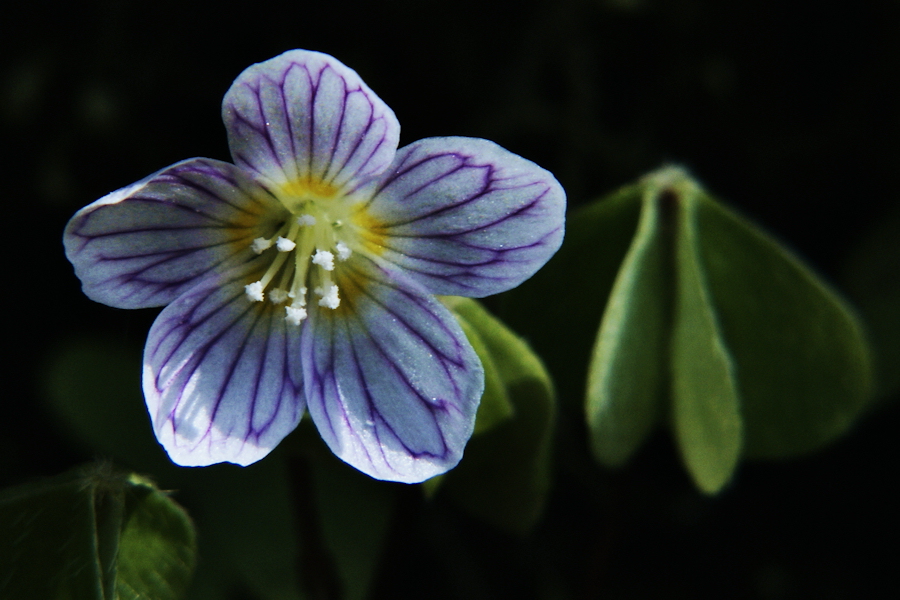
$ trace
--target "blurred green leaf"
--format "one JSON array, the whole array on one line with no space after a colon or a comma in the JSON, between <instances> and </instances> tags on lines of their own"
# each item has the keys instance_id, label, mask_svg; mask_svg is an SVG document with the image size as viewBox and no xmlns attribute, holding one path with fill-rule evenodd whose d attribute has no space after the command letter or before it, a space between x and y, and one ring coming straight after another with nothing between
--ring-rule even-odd
<instances>
[{"instance_id":1,"label":"blurred green leaf","mask_svg":"<svg viewBox=\"0 0 900 600\"><path fill-rule=\"evenodd\" d=\"M182 597L190 582L195 563L196 543L193 526L187 513L145 479L133 475L128 479L131 484L125 499L126 515L119 545L117 588L119 600L132 599L136 600L148 598L159 599Z\"/></svg>"},{"instance_id":2,"label":"blurred green leaf","mask_svg":"<svg viewBox=\"0 0 900 600\"><path fill-rule=\"evenodd\" d=\"M111 597L110 583L114 584L114 575L108 571L116 566L101 560L95 512L95 489L80 471L37 483L25 485L3 491L0 498L0 597L16 600L29 600L33 598L61 599L105 599Z\"/></svg>"},{"instance_id":3,"label":"blurred green leaf","mask_svg":"<svg viewBox=\"0 0 900 600\"><path fill-rule=\"evenodd\" d=\"M788 457L812 451L844 434L866 406L871 396L871 371L869 353L859 322L844 301L792 254L754 226L717 203L698 189L695 202L685 203L685 209L696 223L698 256L709 285L709 294L721 327L722 335L736 366L744 425L745 453L747 457Z\"/></svg>"},{"instance_id":4,"label":"blurred green leaf","mask_svg":"<svg viewBox=\"0 0 900 600\"><path fill-rule=\"evenodd\" d=\"M297 600L303 597L301 590L302 576L299 567L302 541L297 523L289 462L282 444L263 460L246 467L224 464L197 469L180 469L179 496L190 508L201 534L199 549L201 560L196 576L198 593L193 586L191 598L231 598L238 590L260 600Z\"/></svg>"},{"instance_id":5,"label":"blurred green leaf","mask_svg":"<svg viewBox=\"0 0 900 600\"><path fill-rule=\"evenodd\" d=\"M672 300L670 258L672 237L660 215L662 211L672 208L660 205L657 188L651 185L644 192L644 205L636 234L615 280L599 329L588 372L586 402L586 412L594 454L602 463L615 467L624 464L650 433L660 418L665 395L668 348L668 332Z\"/></svg>"},{"instance_id":6,"label":"blurred green leaf","mask_svg":"<svg viewBox=\"0 0 900 600\"><path fill-rule=\"evenodd\" d=\"M316 513L325 549L332 560L341 585L341 597L345 600L363 600L367 596L382 557L393 512L398 484L375 480L340 461L316 438L309 453L313 477Z\"/></svg>"},{"instance_id":7,"label":"blurred green leaf","mask_svg":"<svg viewBox=\"0 0 900 600\"><path fill-rule=\"evenodd\" d=\"M886 215L866 234L845 264L843 279L846 283L848 294L857 305L867 326L867 332L875 353L877 394L882 397L900 392L900 276L900 205L892 211Z\"/></svg>"},{"instance_id":8,"label":"blurred green leaf","mask_svg":"<svg viewBox=\"0 0 900 600\"><path fill-rule=\"evenodd\" d=\"M674 312L671 350L673 425L683 459L697 486L706 493L716 493L730 480L739 460L742 438L742 425L735 369L717 323L717 316L708 291L708 284L698 262L698 234L695 221L696 189L691 181L684 179L673 181L673 188L664 192L679 201L676 257L677 263L677 288Z\"/></svg>"},{"instance_id":9,"label":"blurred green leaf","mask_svg":"<svg viewBox=\"0 0 900 600\"><path fill-rule=\"evenodd\" d=\"M145 479L113 472L107 465L100 464L81 468L51 479L10 489L0 494L0 597L9 600L42 598L60 600L150 598L165 600L183 598L194 568L196 545L193 527L185 512Z\"/></svg>"},{"instance_id":10,"label":"blurred green leaf","mask_svg":"<svg viewBox=\"0 0 900 600\"><path fill-rule=\"evenodd\" d=\"M217 465L201 469L182 468L173 464L156 441L141 393L140 373L141 351L110 340L90 339L66 342L50 353L43 392L49 406L76 439L90 448L140 471L152 473L158 480L178 489L180 499L189 506L203 534L199 541L200 562L190 590L191 599L210 600L227 597L239 590L249 591L262 600L291 600L301 598L297 566L300 554L287 467L283 450L279 448L264 460L247 468L230 465Z\"/></svg>"},{"instance_id":11,"label":"blurred green leaf","mask_svg":"<svg viewBox=\"0 0 900 600\"><path fill-rule=\"evenodd\" d=\"M552 384L541 362L525 342L489 313L475 299L443 298L459 319L477 332L498 373L514 410L514 415L483 434L471 439L461 464L444 476L443 490L456 502L474 514L501 528L518 533L525 533L536 523L542 511L550 481L550 455L555 412L555 404Z\"/></svg>"},{"instance_id":12,"label":"blurred green leaf","mask_svg":"<svg viewBox=\"0 0 900 600\"><path fill-rule=\"evenodd\" d=\"M581 412L589 361L605 306L623 259L631 246L640 216L642 193L640 185L630 185L569 215L564 243L555 256L528 281L501 296L499 315L509 327L524 337L545 362L557 386L561 403Z\"/></svg>"},{"instance_id":13,"label":"blurred green leaf","mask_svg":"<svg viewBox=\"0 0 900 600\"><path fill-rule=\"evenodd\" d=\"M477 329L465 319L457 316L461 327L482 363L485 375L485 388L477 412L473 435L478 435L489 430L513 415L514 409L509 397L501 375L498 371L493 358Z\"/></svg>"},{"instance_id":14,"label":"blurred green leaf","mask_svg":"<svg viewBox=\"0 0 900 600\"><path fill-rule=\"evenodd\" d=\"M730 480L740 457L786 457L812 451L842 435L862 412L870 396L870 371L868 350L857 318L842 300L795 257L755 227L715 202L682 169L665 168L570 218L569 231L579 233L566 239L560 254L573 260L553 263L561 273L542 275L546 281L567 276L582 296L581 304L593 306L606 299L608 259L598 260L586 247L592 229L597 240L615 225L622 228L634 197L643 197L639 225L616 276L600 326L590 366L585 404L594 453L599 462L614 466L624 463L657 422L667 412L683 457L700 490L714 494ZM594 322L575 311L566 317L550 313L540 328L577 334ZM670 387L671 410L660 410L660 388ZM587 257L580 274L568 270L576 256ZM571 359L566 352L557 361Z\"/></svg>"},{"instance_id":15,"label":"blurred green leaf","mask_svg":"<svg viewBox=\"0 0 900 600\"><path fill-rule=\"evenodd\" d=\"M78 339L64 342L50 352L46 365L46 377L42 378L43 395L51 410L74 438L104 456L135 470L157 474L171 465L155 438L141 391L141 349L113 341L100 339Z\"/></svg>"}]
</instances>

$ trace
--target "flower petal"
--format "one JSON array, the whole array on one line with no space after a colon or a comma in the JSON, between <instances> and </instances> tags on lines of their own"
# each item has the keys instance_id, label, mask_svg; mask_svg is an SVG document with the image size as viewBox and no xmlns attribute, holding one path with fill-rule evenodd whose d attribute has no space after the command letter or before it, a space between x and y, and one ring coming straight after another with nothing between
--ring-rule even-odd
<instances>
[{"instance_id":1,"label":"flower petal","mask_svg":"<svg viewBox=\"0 0 900 600\"><path fill-rule=\"evenodd\" d=\"M354 71L328 55L304 50L294 50L248 68L236 79L223 100L223 119L228 130L230 147L236 163L258 174L261 179L283 186L298 182L318 182L339 188L349 183L362 181L384 170L392 161L399 139L399 125L392 110L375 95Z\"/></svg>"},{"instance_id":2,"label":"flower petal","mask_svg":"<svg viewBox=\"0 0 900 600\"><path fill-rule=\"evenodd\" d=\"M564 229L565 192L551 173L487 140L456 137L424 139L400 149L386 177L381 182L372 184L364 191L372 196L367 205L368 214L376 224L370 247L383 258L405 269L434 294L482 297L510 289L531 276L555 253L562 241Z\"/></svg>"},{"instance_id":3,"label":"flower petal","mask_svg":"<svg viewBox=\"0 0 900 600\"><path fill-rule=\"evenodd\" d=\"M166 305L205 276L226 270L253 257L248 248L254 238L272 233L287 211L270 194L232 164L208 159L197 158L177 163L125 188L112 193L81 209L68 223L64 236L66 253L83 285L83 292L93 300L121 308L137 308Z\"/></svg>"},{"instance_id":4,"label":"flower petal","mask_svg":"<svg viewBox=\"0 0 900 600\"><path fill-rule=\"evenodd\" d=\"M248 302L243 287L249 267L244 267L223 277L210 278L175 301L163 310L151 328L145 350L143 381L144 394L157 437L175 463L185 466L202 466L222 462L247 465L264 458L299 422L304 410L300 364L300 335L285 321L283 308L267 302Z\"/></svg>"},{"instance_id":5,"label":"flower petal","mask_svg":"<svg viewBox=\"0 0 900 600\"><path fill-rule=\"evenodd\" d=\"M307 407L324 440L338 457L375 478L414 483L444 472L456 465L473 430L475 414L485 384L482 366L454 317L439 302L401 275L385 271L367 258L356 257L345 263L337 280L343 297L339 309L312 311L303 335L302 346Z\"/></svg>"}]
</instances>

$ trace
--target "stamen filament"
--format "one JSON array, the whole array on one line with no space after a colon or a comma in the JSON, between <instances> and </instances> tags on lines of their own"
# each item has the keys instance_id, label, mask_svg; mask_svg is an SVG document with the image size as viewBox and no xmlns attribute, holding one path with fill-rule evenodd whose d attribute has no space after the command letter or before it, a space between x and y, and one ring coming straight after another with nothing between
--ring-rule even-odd
<instances>
[{"instance_id":1,"label":"stamen filament","mask_svg":"<svg viewBox=\"0 0 900 600\"><path fill-rule=\"evenodd\" d=\"M271 303L285 306L285 320L297 326L307 317L307 285L318 296L317 305L323 307L336 310L340 305L339 289L331 277L337 262L347 261L353 253L347 243L336 238L337 229L341 229L343 224L340 219L332 219L314 199L296 198L285 204L294 213L293 217L285 221L271 238L257 238L249 245L258 255L273 248L278 251L271 255L271 262L260 280L245 286L246 295L251 301L258 302L267 298ZM288 262L288 255L293 252L292 264Z\"/></svg>"}]
</instances>

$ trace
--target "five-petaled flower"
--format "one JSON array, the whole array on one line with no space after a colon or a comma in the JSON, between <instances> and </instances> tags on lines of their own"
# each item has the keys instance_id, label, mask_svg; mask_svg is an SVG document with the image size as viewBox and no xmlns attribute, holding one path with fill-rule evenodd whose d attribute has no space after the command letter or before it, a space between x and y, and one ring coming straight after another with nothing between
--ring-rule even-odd
<instances>
[{"instance_id":1,"label":"five-petaled flower","mask_svg":"<svg viewBox=\"0 0 900 600\"><path fill-rule=\"evenodd\" d=\"M306 410L335 455L375 478L418 483L456 465L471 434L483 386L482 365L454 317L433 295L485 296L512 288L531 276L557 249L563 237L565 195L552 174L486 140L455 137L423 139L398 150L399 125L392 111L350 69L328 55L296 49L243 71L223 100L223 116L235 165L200 157L180 162L82 208L68 224L64 239L67 254L90 299L121 308L165 306L150 330L144 354L143 388L156 436L174 462L191 467L229 461L245 466L262 458L295 428Z\"/></svg>"}]
</instances>

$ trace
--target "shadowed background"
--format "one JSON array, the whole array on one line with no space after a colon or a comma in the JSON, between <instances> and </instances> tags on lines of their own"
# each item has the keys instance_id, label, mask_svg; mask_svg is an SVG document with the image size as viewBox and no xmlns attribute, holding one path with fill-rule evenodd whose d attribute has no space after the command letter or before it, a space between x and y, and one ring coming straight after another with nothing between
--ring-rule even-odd
<instances>
[{"instance_id":1,"label":"shadowed background","mask_svg":"<svg viewBox=\"0 0 900 600\"><path fill-rule=\"evenodd\" d=\"M767 1L633 0L414 1L249 3L109 2L40 3L4 11L0 31L0 117L5 201L6 315L5 415L0 421L0 487L56 473L94 456L73 441L46 408L40 392L48 358L63 343L88 336L112 339L139 350L156 311L120 311L92 303L83 296L62 251L61 232L69 216L81 206L181 159L196 156L230 159L219 114L222 95L241 69L295 47L324 51L356 70L399 117L402 145L427 136L462 135L488 138L554 172L568 191L571 206L581 205L669 161L684 165L715 194L784 240L839 289L854 277L848 262L875 228L897 217L899 98L895 87L900 53L900 6L887 0L871 0L848 6ZM852 435L813 457L788 462L747 464L724 494L712 500L694 491L667 436L660 433L622 473L557 461L554 487L545 518L524 542L488 528L437 501L423 507L411 488L394 522L375 590L376 597L422 595L438 597L622 597L846 598L872 596L889 577L897 536L887 491L897 485L897 404L887 406L861 423ZM152 435L148 424L133 435Z\"/></svg>"}]
</instances>

